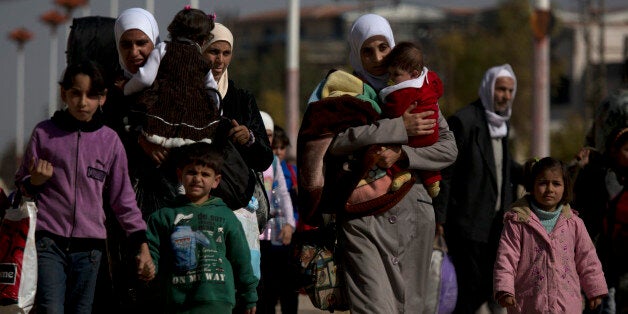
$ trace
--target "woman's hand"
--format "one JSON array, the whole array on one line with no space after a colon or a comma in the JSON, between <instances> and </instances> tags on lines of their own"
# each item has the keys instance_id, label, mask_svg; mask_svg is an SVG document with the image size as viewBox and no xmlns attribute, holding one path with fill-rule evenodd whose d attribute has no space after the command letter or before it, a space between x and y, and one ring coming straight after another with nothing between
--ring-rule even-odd
<instances>
[{"instance_id":1,"label":"woman's hand","mask_svg":"<svg viewBox=\"0 0 628 314\"><path fill-rule=\"evenodd\" d=\"M409 107L403 114L403 119L408 136L428 135L434 133L433 129L437 123L436 119L428 119L424 118L434 114L434 111L428 111L417 113L410 113L416 107L416 103L412 103Z\"/></svg>"},{"instance_id":2,"label":"woman's hand","mask_svg":"<svg viewBox=\"0 0 628 314\"><path fill-rule=\"evenodd\" d=\"M140 146L147 155L158 165L162 163L167 159L169 151L168 149L156 144L150 142L143 137L145 136L140 135L138 142Z\"/></svg>"},{"instance_id":3,"label":"woman's hand","mask_svg":"<svg viewBox=\"0 0 628 314\"><path fill-rule=\"evenodd\" d=\"M292 235L293 233L293 229L291 225L287 224L285 224L282 228L279 236L282 240L283 245L289 245L291 242Z\"/></svg>"},{"instance_id":4,"label":"woman's hand","mask_svg":"<svg viewBox=\"0 0 628 314\"><path fill-rule=\"evenodd\" d=\"M140 247L140 251L136 257L137 267L137 273L140 279L145 281L149 281L155 278L155 266L150 254L147 243L142 243Z\"/></svg>"},{"instance_id":5,"label":"woman's hand","mask_svg":"<svg viewBox=\"0 0 628 314\"><path fill-rule=\"evenodd\" d=\"M381 146L376 153L378 156L377 166L384 169L388 169L398 161L402 157L403 153L400 146L394 145L392 146Z\"/></svg>"},{"instance_id":6,"label":"woman's hand","mask_svg":"<svg viewBox=\"0 0 628 314\"><path fill-rule=\"evenodd\" d=\"M43 184L53 176L54 169L51 163L45 160L41 159L37 160L33 157L30 162L29 168L29 172L31 176L30 179L30 183L35 186L38 186Z\"/></svg>"},{"instance_id":7,"label":"woman's hand","mask_svg":"<svg viewBox=\"0 0 628 314\"><path fill-rule=\"evenodd\" d=\"M247 127L243 125L239 125L237 121L233 118L231 121L233 127L232 127L228 133L228 137L233 141L231 142L237 143L241 145L244 145L249 142L250 137L250 133L248 128Z\"/></svg>"}]
</instances>

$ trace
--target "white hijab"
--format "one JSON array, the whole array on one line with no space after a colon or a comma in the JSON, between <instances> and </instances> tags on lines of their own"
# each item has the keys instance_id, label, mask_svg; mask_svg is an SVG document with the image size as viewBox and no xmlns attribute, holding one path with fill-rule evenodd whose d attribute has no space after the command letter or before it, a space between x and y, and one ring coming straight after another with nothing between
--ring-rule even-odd
<instances>
[{"instance_id":1,"label":"white hijab","mask_svg":"<svg viewBox=\"0 0 628 314\"><path fill-rule=\"evenodd\" d=\"M211 33L214 37L210 40L209 45L215 42L220 41L224 41L230 44L231 50L233 55L234 39L232 34L229 29L220 23L215 23L215 26ZM223 100L228 90L228 70L226 67L223 71L223 73L217 83L218 85L218 90Z\"/></svg>"},{"instance_id":2,"label":"white hijab","mask_svg":"<svg viewBox=\"0 0 628 314\"><path fill-rule=\"evenodd\" d=\"M478 91L479 96L484 107L488 123L489 132L492 138L504 138L507 134L507 127L506 122L510 119L512 110L512 103L515 97L517 86L517 81L514 72L509 64L503 64L505 65L496 66L489 69L485 73ZM506 112L499 114L494 111L494 90L496 79L499 77L511 77L514 81L514 87L511 98L508 102Z\"/></svg>"},{"instance_id":3,"label":"white hijab","mask_svg":"<svg viewBox=\"0 0 628 314\"><path fill-rule=\"evenodd\" d=\"M160 42L158 25L153 15L149 12L141 8L131 8L122 12L117 19L114 28L117 50L118 48L119 59L119 63L124 70L126 75L130 77L132 75L125 65L120 52L119 41L124 32L131 29L137 29L145 33L155 46Z\"/></svg>"},{"instance_id":4,"label":"white hijab","mask_svg":"<svg viewBox=\"0 0 628 314\"><path fill-rule=\"evenodd\" d=\"M358 18L353 24L349 33L350 57L350 63L354 71L378 91L387 86L387 82L389 78L388 74L377 76L368 73L363 67L360 54L361 47L366 40L374 36L379 35L384 36L392 49L395 45L393 34L390 25L386 19L376 14L365 14Z\"/></svg>"}]
</instances>

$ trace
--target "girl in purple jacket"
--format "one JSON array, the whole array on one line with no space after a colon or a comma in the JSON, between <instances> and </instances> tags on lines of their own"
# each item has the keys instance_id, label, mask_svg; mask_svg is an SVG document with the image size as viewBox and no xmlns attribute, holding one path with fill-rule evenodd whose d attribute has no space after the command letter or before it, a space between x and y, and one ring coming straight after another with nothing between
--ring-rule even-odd
<instances>
[{"instance_id":1,"label":"girl in purple jacket","mask_svg":"<svg viewBox=\"0 0 628 314\"><path fill-rule=\"evenodd\" d=\"M51 119L39 123L33 131L21 165L16 175L16 183L24 195L33 197L37 203L38 209L36 233L36 245L38 257L37 311L44 313L91 313L98 271L106 239L104 201L108 201L119 223L126 232L130 242L138 248L137 262L139 278L147 280L154 276L154 269L148 248L145 231L146 226L135 200L135 195L129 180L126 154L117 134L111 129L103 125L102 111L100 107L105 102L107 92L102 75L95 64L87 62L68 66L61 81L61 98L68 108L57 112Z\"/></svg>"},{"instance_id":2,"label":"girl in purple jacket","mask_svg":"<svg viewBox=\"0 0 628 314\"><path fill-rule=\"evenodd\" d=\"M526 175L526 190L530 193L514 203L504 217L504 224L494 269L494 287L495 297L501 306L507 308L509 313L582 313L582 289L586 295L590 309L596 308L608 291L601 265L592 242L582 221L568 204L571 196L569 176L562 162L547 156L539 161L528 163L526 169L530 169Z\"/></svg>"}]
</instances>

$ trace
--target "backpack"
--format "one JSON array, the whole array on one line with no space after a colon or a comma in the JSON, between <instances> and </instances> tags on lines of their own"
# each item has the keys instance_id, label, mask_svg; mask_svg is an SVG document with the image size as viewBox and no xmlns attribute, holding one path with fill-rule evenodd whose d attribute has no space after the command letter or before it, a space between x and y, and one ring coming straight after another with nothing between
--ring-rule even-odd
<instances>
[{"instance_id":1,"label":"backpack","mask_svg":"<svg viewBox=\"0 0 628 314\"><path fill-rule=\"evenodd\" d=\"M118 52L116 46L114 28L115 18L96 16L86 16L88 17L74 18L73 20L67 43L66 56L66 62L70 64L88 60L99 64L103 73L106 84L108 87L113 84L116 77L121 73L122 69L119 63Z\"/></svg>"}]
</instances>

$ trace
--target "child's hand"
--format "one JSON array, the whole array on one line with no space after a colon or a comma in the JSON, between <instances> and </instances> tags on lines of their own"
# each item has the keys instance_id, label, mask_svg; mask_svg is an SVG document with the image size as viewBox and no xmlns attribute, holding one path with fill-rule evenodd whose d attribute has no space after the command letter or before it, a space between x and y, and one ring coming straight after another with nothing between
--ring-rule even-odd
<instances>
[{"instance_id":1,"label":"child's hand","mask_svg":"<svg viewBox=\"0 0 628 314\"><path fill-rule=\"evenodd\" d=\"M231 121L233 127L229 130L228 135L229 138L235 143L237 143L241 145L245 145L249 140L250 138L250 134L249 130L246 126L242 125L239 125L237 121L233 118Z\"/></svg>"},{"instance_id":2,"label":"child's hand","mask_svg":"<svg viewBox=\"0 0 628 314\"><path fill-rule=\"evenodd\" d=\"M142 243L141 245L139 254L136 256L137 266L137 273L140 279L145 281L149 281L155 278L155 266L151 257L150 254L147 243Z\"/></svg>"},{"instance_id":3,"label":"child's hand","mask_svg":"<svg viewBox=\"0 0 628 314\"><path fill-rule=\"evenodd\" d=\"M592 310L596 308L601 304L603 296L599 296L589 299L588 304L590 309Z\"/></svg>"},{"instance_id":4,"label":"child's hand","mask_svg":"<svg viewBox=\"0 0 628 314\"><path fill-rule=\"evenodd\" d=\"M116 79L114 83L115 87L123 91L124 89L125 84L126 86L127 80L125 78L121 77L121 78Z\"/></svg>"},{"instance_id":5,"label":"child's hand","mask_svg":"<svg viewBox=\"0 0 628 314\"><path fill-rule=\"evenodd\" d=\"M29 172L31 176L30 181L32 185L37 186L44 184L47 180L51 178L53 174L53 168L52 164L45 160L42 159L36 160L34 156L31 160L29 168Z\"/></svg>"},{"instance_id":6,"label":"child's hand","mask_svg":"<svg viewBox=\"0 0 628 314\"><path fill-rule=\"evenodd\" d=\"M380 168L387 169L396 163L402 156L402 151L400 146L396 145L381 147L379 151L376 153L379 157L377 164Z\"/></svg>"},{"instance_id":7,"label":"child's hand","mask_svg":"<svg viewBox=\"0 0 628 314\"><path fill-rule=\"evenodd\" d=\"M503 292L498 292L497 295L498 302L501 306L505 308L508 307L512 307L516 305L516 301L514 297L514 296L509 293L505 292L501 291Z\"/></svg>"},{"instance_id":8,"label":"child's hand","mask_svg":"<svg viewBox=\"0 0 628 314\"><path fill-rule=\"evenodd\" d=\"M255 306L249 309L247 309L243 312L246 314L255 314L256 312L256 308Z\"/></svg>"},{"instance_id":9,"label":"child's hand","mask_svg":"<svg viewBox=\"0 0 628 314\"><path fill-rule=\"evenodd\" d=\"M583 148L581 148L579 152L575 155L575 158L579 167L582 168L588 164L589 162L589 156L592 148L586 147Z\"/></svg>"},{"instance_id":10,"label":"child's hand","mask_svg":"<svg viewBox=\"0 0 628 314\"><path fill-rule=\"evenodd\" d=\"M282 240L283 245L289 245L291 242L292 235L293 233L293 229L291 225L287 224L285 224L282 228L279 236Z\"/></svg>"},{"instance_id":11,"label":"child's hand","mask_svg":"<svg viewBox=\"0 0 628 314\"><path fill-rule=\"evenodd\" d=\"M168 149L156 144L150 142L142 135L139 136L138 142L140 146L147 155L158 165L159 165L167 159L169 153Z\"/></svg>"}]
</instances>

